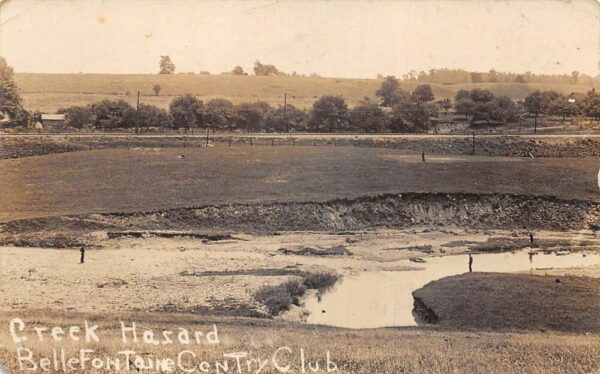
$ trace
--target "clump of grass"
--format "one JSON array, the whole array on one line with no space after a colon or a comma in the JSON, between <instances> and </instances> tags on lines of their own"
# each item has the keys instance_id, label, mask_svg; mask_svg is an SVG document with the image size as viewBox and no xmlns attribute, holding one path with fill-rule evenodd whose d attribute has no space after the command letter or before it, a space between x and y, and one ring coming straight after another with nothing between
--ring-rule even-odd
<instances>
[{"instance_id":1,"label":"clump of grass","mask_svg":"<svg viewBox=\"0 0 600 374\"><path fill-rule=\"evenodd\" d=\"M336 274L322 272L317 273L310 273L305 276L302 281L296 280L291 280L279 285L273 286L266 286L260 289L255 295L255 299L267 307L271 315L277 315L282 312L289 309L290 305L299 305L299 298L305 293L307 289L317 289L329 287L337 281L338 277Z\"/></svg>"},{"instance_id":2,"label":"clump of grass","mask_svg":"<svg viewBox=\"0 0 600 374\"><path fill-rule=\"evenodd\" d=\"M298 304L298 297L302 296L305 292L306 288L303 284L296 280L292 280L294 281L289 281L283 284L288 292L291 296L294 304Z\"/></svg>"},{"instance_id":3,"label":"clump of grass","mask_svg":"<svg viewBox=\"0 0 600 374\"><path fill-rule=\"evenodd\" d=\"M296 280L292 280L282 284L274 286L266 286L260 289L255 295L255 299L265 305L269 311L271 315L277 315L283 311L288 310L290 305L299 303L298 298L303 295L306 289L300 281Z\"/></svg>"},{"instance_id":4,"label":"clump of grass","mask_svg":"<svg viewBox=\"0 0 600 374\"><path fill-rule=\"evenodd\" d=\"M311 273L306 276L303 281L304 286L308 289L317 289L326 288L332 286L338 279L338 275L333 273L323 272L319 272L317 273Z\"/></svg>"}]
</instances>

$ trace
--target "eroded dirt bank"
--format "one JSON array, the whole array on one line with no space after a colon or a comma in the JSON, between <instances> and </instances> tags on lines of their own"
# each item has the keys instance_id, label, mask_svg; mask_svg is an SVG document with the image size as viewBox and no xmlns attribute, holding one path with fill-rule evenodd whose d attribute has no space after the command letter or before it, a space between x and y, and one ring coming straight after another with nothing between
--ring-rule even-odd
<instances>
[{"instance_id":1,"label":"eroded dirt bank","mask_svg":"<svg viewBox=\"0 0 600 374\"><path fill-rule=\"evenodd\" d=\"M587 201L516 195L505 195L408 193L404 194L392 194L354 199L342 199L321 203L309 203L234 204L129 214L95 214L80 216L67 216L13 221L0 225L0 244L48 247L71 247L79 245L81 236L95 231L146 230L188 230L201 231L205 234L232 231L267 233L282 231L341 231L383 228L402 229L414 226L445 226L480 229L577 230L595 230L600 228L600 204Z\"/></svg>"}]
</instances>

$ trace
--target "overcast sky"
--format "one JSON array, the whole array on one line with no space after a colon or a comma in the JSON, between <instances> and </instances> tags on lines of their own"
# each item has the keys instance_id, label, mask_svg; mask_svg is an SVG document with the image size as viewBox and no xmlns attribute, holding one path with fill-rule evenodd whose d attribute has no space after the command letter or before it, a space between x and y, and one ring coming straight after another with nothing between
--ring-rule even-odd
<instances>
[{"instance_id":1,"label":"overcast sky","mask_svg":"<svg viewBox=\"0 0 600 374\"><path fill-rule=\"evenodd\" d=\"M493 68L499 71L554 73L569 73L574 70L593 75L599 74L600 48L600 3L596 0L474 1L246 1L146 0L9 0L1 6L0 52L18 72L85 73L157 73L159 55L170 55L179 71L208 71L215 73L231 70L237 63L249 71L255 60L276 65L282 71L343 77L374 77L377 73L399 75L413 69L418 71L444 67L483 71Z\"/></svg>"}]
</instances>

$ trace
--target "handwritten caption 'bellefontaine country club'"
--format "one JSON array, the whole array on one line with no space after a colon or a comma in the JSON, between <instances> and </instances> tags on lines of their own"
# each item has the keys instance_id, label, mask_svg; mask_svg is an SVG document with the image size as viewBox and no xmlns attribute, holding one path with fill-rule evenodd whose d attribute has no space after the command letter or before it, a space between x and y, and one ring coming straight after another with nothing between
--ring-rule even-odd
<instances>
[{"instance_id":1,"label":"handwritten caption 'bellefontaine country club'","mask_svg":"<svg viewBox=\"0 0 600 374\"><path fill-rule=\"evenodd\" d=\"M260 373L270 370L283 373L292 372L310 373L315 372L338 372L337 364L332 360L330 352L326 351L322 360L307 360L303 347L295 351L286 346L277 347L266 356L256 357L249 352L242 351L222 353L222 359L209 361L202 359L200 353L190 349L184 349L168 357L160 357L144 352L137 352L131 349L121 349L111 356L99 356L94 349L81 348L74 353L67 354L64 348L56 347L49 356L39 357L27 345L36 342L46 345L51 343L58 344L69 341L81 344L92 344L99 343L101 339L100 327L85 320L82 326L74 325L66 328L60 327L35 326L29 327L21 318L15 318L9 322L9 333L13 341L17 346L17 361L21 372L86 372L90 370L116 371L147 370L167 372L204 373ZM166 346L176 344L187 346L213 346L221 344L217 327L214 323L209 331L192 331L180 327L175 330L162 330L157 332L151 329L140 329L135 322L127 323L120 321L121 339L122 344L141 344L147 346Z\"/></svg>"}]
</instances>

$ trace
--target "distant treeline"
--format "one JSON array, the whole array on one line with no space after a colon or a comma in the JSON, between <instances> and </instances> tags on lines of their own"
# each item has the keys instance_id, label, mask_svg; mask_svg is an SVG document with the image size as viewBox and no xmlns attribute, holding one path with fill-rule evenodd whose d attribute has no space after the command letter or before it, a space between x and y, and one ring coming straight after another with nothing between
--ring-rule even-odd
<instances>
[{"instance_id":1,"label":"distant treeline","mask_svg":"<svg viewBox=\"0 0 600 374\"><path fill-rule=\"evenodd\" d=\"M320 97L308 111L291 105L274 107L263 101L235 104L228 100L219 98L205 102L192 95L179 96L170 103L168 111L149 104L140 104L139 111L124 100L105 100L86 106L74 106L58 110L66 115L66 125L76 128L91 126L101 130L167 128L179 130L206 129L217 131L278 132L362 132L366 133L395 132L407 133L424 132L431 130L435 118L452 113L465 116L465 120L475 124L499 125L519 121L526 112L533 116L536 124L539 115L554 115L564 118L581 115L596 119L600 118L600 95L593 90L584 95L565 96L554 91L532 92L524 101L516 102L506 96L497 96L485 89L459 90L454 99L436 100L429 84L418 85L411 93L402 89L400 81L394 77L386 77L376 92L377 102L365 97L356 107L350 108L343 97L327 95Z\"/></svg>"},{"instance_id":2,"label":"distant treeline","mask_svg":"<svg viewBox=\"0 0 600 374\"><path fill-rule=\"evenodd\" d=\"M570 74L551 75L547 74L535 74L529 71L523 73L499 72L494 69L489 70L489 72L481 72L469 71L462 69L455 69L441 68L439 69L430 69L427 71L420 71L412 70L402 76L402 81L408 81L443 85L473 83L529 83L586 85L591 86L600 84L600 75L593 77L573 70ZM275 66L271 64L264 64L256 60L253 67L254 76L306 76L295 72L289 74L280 70ZM175 71L175 66L172 62L169 56L161 56L160 67L160 74L173 74ZM222 73L224 74L243 75L248 75L241 66L237 65L229 72ZM378 74L377 79L384 79L384 75ZM318 77L317 73L312 73L310 77ZM211 74L206 71L201 71L200 74ZM195 74L192 72L188 72L183 74Z\"/></svg>"},{"instance_id":3,"label":"distant treeline","mask_svg":"<svg viewBox=\"0 0 600 374\"><path fill-rule=\"evenodd\" d=\"M578 84L591 86L600 84L600 75L594 77L574 71L570 74L553 75L543 74L535 74L529 71L521 74L509 72L499 72L493 69L488 72L476 72L459 69L433 69L417 72L413 70L402 76L402 81L411 81L438 84L490 83L533 83L556 84Z\"/></svg>"}]
</instances>

